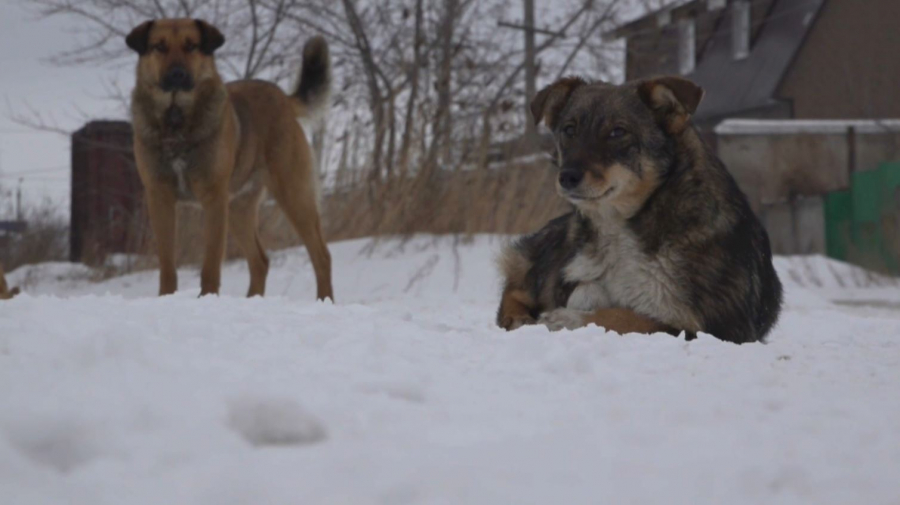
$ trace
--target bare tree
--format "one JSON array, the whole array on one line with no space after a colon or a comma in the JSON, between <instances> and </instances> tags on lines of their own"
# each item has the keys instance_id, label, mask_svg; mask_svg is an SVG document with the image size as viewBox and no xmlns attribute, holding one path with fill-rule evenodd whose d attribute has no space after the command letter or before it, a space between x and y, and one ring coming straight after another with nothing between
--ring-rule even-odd
<instances>
[{"instance_id":1,"label":"bare tree","mask_svg":"<svg viewBox=\"0 0 900 505\"><path fill-rule=\"evenodd\" d=\"M413 60L410 67L409 74L410 89L404 119L404 131L401 143L399 163L401 175L405 177L408 167L409 157L414 125L414 115L419 93L419 83L423 57L422 53L423 39L423 0L415 0L415 25L413 39Z\"/></svg>"},{"instance_id":2,"label":"bare tree","mask_svg":"<svg viewBox=\"0 0 900 505\"><path fill-rule=\"evenodd\" d=\"M458 0L444 0L444 6L439 26L440 59L436 84L437 92L437 105L433 116L432 137L431 145L426 162L426 169L431 170L435 164L439 149L449 149L449 140L452 118L451 114L452 72L453 59L455 54L454 45L454 31L457 20L460 5Z\"/></svg>"},{"instance_id":3,"label":"bare tree","mask_svg":"<svg viewBox=\"0 0 900 505\"><path fill-rule=\"evenodd\" d=\"M225 78L265 78L285 85L296 77L303 40L316 33L324 34L332 46L337 90L327 143L341 152L331 157L345 168L360 166L365 173L364 181L382 180L399 172L407 177L426 167L456 166L469 160L472 145L483 155L493 142L519 135L529 118L527 112L513 104L527 102L535 90L528 84L586 68L584 62L596 65L596 51L603 43L597 32L615 21L618 5L651 0L563 0L550 4L534 3L543 10L536 20L552 24L554 34L544 34L523 48L521 33L495 29L498 19L521 14L522 0L342 0L338 3L319 0L21 0L41 17L70 17L80 29L81 44L54 56L52 62L62 65L120 65L134 58L121 41L132 26L147 19L166 17L199 17L216 24L229 42L216 56ZM27 111L18 118L33 127L54 129L34 111ZM127 92L114 87L109 95L125 102ZM530 70L524 53L533 51L535 65ZM521 79L527 69L530 78Z\"/></svg>"}]
</instances>

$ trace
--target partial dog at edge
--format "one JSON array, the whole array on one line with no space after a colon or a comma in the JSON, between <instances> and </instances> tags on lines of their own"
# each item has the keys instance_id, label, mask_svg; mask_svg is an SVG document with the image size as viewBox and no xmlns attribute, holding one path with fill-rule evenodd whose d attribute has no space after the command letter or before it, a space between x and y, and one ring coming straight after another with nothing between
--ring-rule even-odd
<instances>
[{"instance_id":1,"label":"partial dog at edge","mask_svg":"<svg viewBox=\"0 0 900 505\"><path fill-rule=\"evenodd\" d=\"M4 271L2 265L0 265L0 300L7 300L12 298L20 292L18 287L10 289L7 284L5 277Z\"/></svg>"},{"instance_id":2,"label":"partial dog at edge","mask_svg":"<svg viewBox=\"0 0 900 505\"><path fill-rule=\"evenodd\" d=\"M702 331L734 343L762 341L779 317L783 289L773 267L768 237L733 178L700 136L690 121L703 96L703 89L680 77L662 77L615 85L564 77L538 93L530 106L537 124L543 120L554 133L560 170L557 191L575 206L573 212L549 222L545 227L505 248L500 263L506 280L496 322L508 331L526 324L544 324L552 330L581 327L591 323L619 333L686 332L689 339Z\"/></svg>"},{"instance_id":3,"label":"partial dog at edge","mask_svg":"<svg viewBox=\"0 0 900 505\"><path fill-rule=\"evenodd\" d=\"M174 293L177 288L175 257L176 201L198 201L204 212L203 231L205 246L201 278L201 295L219 293L220 275L228 229L248 260L250 273L248 296L264 295L269 262L258 235L258 208L267 190L274 196L308 249L317 280L317 299L333 298L330 255L322 236L317 200L318 182L310 147L296 119L324 114L328 106L331 80L329 50L324 38L310 38L303 50L303 65L297 89L289 96L271 82L245 80L224 84L217 71L213 53L224 44L224 36L214 27L199 19L165 19L144 22L127 35L126 44L140 55L131 107L134 126L134 148L138 170L145 189L151 224L155 236L160 266L159 295Z\"/></svg>"}]
</instances>

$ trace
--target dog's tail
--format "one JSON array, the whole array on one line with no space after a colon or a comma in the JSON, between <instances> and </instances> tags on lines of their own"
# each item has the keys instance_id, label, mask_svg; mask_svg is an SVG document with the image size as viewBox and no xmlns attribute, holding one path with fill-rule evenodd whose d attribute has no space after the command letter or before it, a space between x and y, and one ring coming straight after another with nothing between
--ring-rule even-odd
<instances>
[{"instance_id":1,"label":"dog's tail","mask_svg":"<svg viewBox=\"0 0 900 505\"><path fill-rule=\"evenodd\" d=\"M329 48L325 39L319 35L309 39L306 43L303 50L303 61L297 85L291 95L293 99L294 109L296 117L312 121L317 121L325 117L329 109L332 80Z\"/></svg>"}]
</instances>

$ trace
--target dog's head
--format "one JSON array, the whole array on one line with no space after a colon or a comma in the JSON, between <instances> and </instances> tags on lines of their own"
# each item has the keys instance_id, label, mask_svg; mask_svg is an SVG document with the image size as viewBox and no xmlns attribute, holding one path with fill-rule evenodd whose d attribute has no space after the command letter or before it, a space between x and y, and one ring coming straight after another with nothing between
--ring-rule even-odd
<instances>
[{"instance_id":1,"label":"dog's head","mask_svg":"<svg viewBox=\"0 0 900 505\"><path fill-rule=\"evenodd\" d=\"M126 38L127 46L140 55L138 67L138 78L140 84L156 87L165 92L191 92L197 83L216 75L213 53L224 44L224 37L216 28L202 20L186 19L163 19L147 21L133 29Z\"/></svg>"},{"instance_id":2,"label":"dog's head","mask_svg":"<svg viewBox=\"0 0 900 505\"><path fill-rule=\"evenodd\" d=\"M703 89L691 82L680 77L662 77L615 85L600 82L590 83L576 76L559 80L540 91L531 103L531 109L536 123L543 121L553 133L557 145L560 170L557 186L559 193L578 207L587 210L599 210L612 207L627 217L635 214L660 184L671 161L670 145L689 129L689 120L702 99Z\"/></svg>"}]
</instances>

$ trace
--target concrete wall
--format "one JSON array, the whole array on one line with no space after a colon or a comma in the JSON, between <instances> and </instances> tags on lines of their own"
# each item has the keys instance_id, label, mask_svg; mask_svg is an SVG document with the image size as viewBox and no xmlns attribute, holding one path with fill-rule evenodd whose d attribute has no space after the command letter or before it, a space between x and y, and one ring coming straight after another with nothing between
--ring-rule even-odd
<instances>
[{"instance_id":1,"label":"concrete wall","mask_svg":"<svg viewBox=\"0 0 900 505\"><path fill-rule=\"evenodd\" d=\"M849 182L848 159L848 144L844 135L767 135L756 134L752 135L717 135L718 153L749 198L754 209L758 212L762 205L783 202L794 196L814 196L848 187Z\"/></svg>"},{"instance_id":2,"label":"concrete wall","mask_svg":"<svg viewBox=\"0 0 900 505\"><path fill-rule=\"evenodd\" d=\"M773 253L781 255L795 255L824 254L826 250L824 210L824 200L821 196L796 198L791 201L764 205L760 211L760 218L768 232Z\"/></svg>"},{"instance_id":3,"label":"concrete wall","mask_svg":"<svg viewBox=\"0 0 900 505\"><path fill-rule=\"evenodd\" d=\"M882 162L900 160L900 121L798 121L728 120L716 128L716 143L719 156L747 195L755 212L760 216L770 234L773 250L778 254L796 254L825 253L823 195L829 192L848 189L851 171L875 170Z\"/></svg>"}]
</instances>

